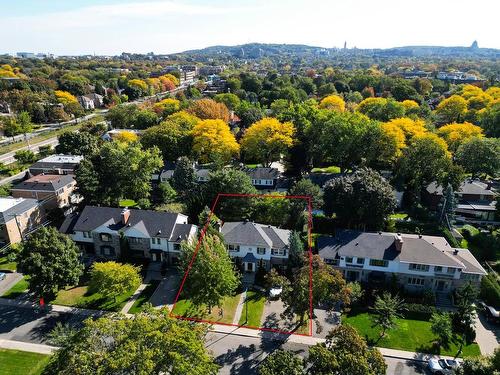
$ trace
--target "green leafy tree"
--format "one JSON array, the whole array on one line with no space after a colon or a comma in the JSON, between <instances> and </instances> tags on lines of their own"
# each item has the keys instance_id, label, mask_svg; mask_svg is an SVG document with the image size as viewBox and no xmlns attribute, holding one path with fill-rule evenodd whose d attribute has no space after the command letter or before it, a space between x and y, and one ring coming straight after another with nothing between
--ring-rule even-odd
<instances>
[{"instance_id":1,"label":"green leafy tree","mask_svg":"<svg viewBox=\"0 0 500 375\"><path fill-rule=\"evenodd\" d=\"M465 358L461 365L456 371L455 370L456 375L496 375L500 374L500 348L497 347L494 351L492 355L488 356L482 356L470 358Z\"/></svg>"},{"instance_id":2,"label":"green leafy tree","mask_svg":"<svg viewBox=\"0 0 500 375\"><path fill-rule=\"evenodd\" d=\"M437 312L432 314L430 321L431 325L431 330L438 338L439 345L442 346L447 347L453 336L452 325L452 321L449 313L445 313Z\"/></svg>"},{"instance_id":3,"label":"green leafy tree","mask_svg":"<svg viewBox=\"0 0 500 375\"><path fill-rule=\"evenodd\" d=\"M337 218L349 227L353 226L358 227L374 229L379 229L383 227L386 218L394 209L396 204L391 185L377 172L368 168L362 168L350 175L335 178L327 182L324 187L324 210L327 215L331 215L335 213Z\"/></svg>"},{"instance_id":4,"label":"green leafy tree","mask_svg":"<svg viewBox=\"0 0 500 375\"><path fill-rule=\"evenodd\" d=\"M232 93L222 93L214 96L214 100L217 102L225 104L228 109L231 110L235 110L240 104L240 100L238 96Z\"/></svg>"},{"instance_id":5,"label":"green leafy tree","mask_svg":"<svg viewBox=\"0 0 500 375\"><path fill-rule=\"evenodd\" d=\"M111 122L111 126L114 128L133 128L135 127L134 123L139 109L136 105L119 105L112 108L107 112L106 116L106 120Z\"/></svg>"},{"instance_id":6,"label":"green leafy tree","mask_svg":"<svg viewBox=\"0 0 500 375\"><path fill-rule=\"evenodd\" d=\"M461 334L467 343L473 342L475 338L475 320L477 316L476 308L474 304L478 294L478 290L472 283L468 282L456 291L457 298L456 296L457 311L455 313L456 331Z\"/></svg>"},{"instance_id":7,"label":"green leafy tree","mask_svg":"<svg viewBox=\"0 0 500 375\"><path fill-rule=\"evenodd\" d=\"M285 198L280 198L281 194L271 194L274 196L278 196L278 198L272 198L268 197L264 198L258 198L254 199L254 206L252 216L253 221L281 227L285 225L289 221L290 211L290 201Z\"/></svg>"},{"instance_id":8,"label":"green leafy tree","mask_svg":"<svg viewBox=\"0 0 500 375\"><path fill-rule=\"evenodd\" d=\"M362 337L358 334L354 328L348 325L340 325L330 331L324 343L319 343L309 349L309 356L307 359L308 369L308 373L315 374L345 374L368 375L385 375L387 366L381 353L377 348L370 348Z\"/></svg>"},{"instance_id":9,"label":"green leafy tree","mask_svg":"<svg viewBox=\"0 0 500 375\"><path fill-rule=\"evenodd\" d=\"M101 142L99 137L91 134L87 132L65 132L58 137L58 144L56 147L56 153L60 154L73 155L81 155L87 157L92 155L98 152L99 148Z\"/></svg>"},{"instance_id":10,"label":"green leafy tree","mask_svg":"<svg viewBox=\"0 0 500 375\"><path fill-rule=\"evenodd\" d=\"M493 177L499 176L500 168L500 139L496 138L473 138L460 145L455 155L456 162L464 168L466 172L471 173L473 177L478 177L481 175L489 175Z\"/></svg>"},{"instance_id":11,"label":"green leafy tree","mask_svg":"<svg viewBox=\"0 0 500 375\"><path fill-rule=\"evenodd\" d=\"M108 142L102 146L99 152L83 160L76 172L76 178L79 193L82 194L87 204L110 205L117 205L122 198L137 200L149 198L151 189L150 181L152 173L160 168L162 164L159 150L155 148L144 150L137 144L126 144L119 142Z\"/></svg>"},{"instance_id":12,"label":"green leafy tree","mask_svg":"<svg viewBox=\"0 0 500 375\"><path fill-rule=\"evenodd\" d=\"M312 182L310 179L301 179L292 186L289 192L289 196L302 196L311 198L311 210L320 210L323 206L323 193L320 187ZM290 201L290 218L292 227L299 228L305 224L308 214L305 212L309 209L307 200L300 198L292 198Z\"/></svg>"},{"instance_id":13,"label":"green leafy tree","mask_svg":"<svg viewBox=\"0 0 500 375\"><path fill-rule=\"evenodd\" d=\"M229 255L225 245L219 237L206 234L203 238L197 254L190 270L184 286L184 291L194 305L198 306L207 305L209 314L213 306L220 306L224 298L233 294L240 283L239 275ZM183 243L179 266L180 272L185 272L189 265L196 249L197 243Z\"/></svg>"},{"instance_id":14,"label":"green leafy tree","mask_svg":"<svg viewBox=\"0 0 500 375\"><path fill-rule=\"evenodd\" d=\"M197 178L196 173L193 166L193 162L186 157L182 157L177 160L176 164L175 169L172 176L172 187L177 191L180 196L184 196L188 195L192 191L193 191L197 184Z\"/></svg>"},{"instance_id":15,"label":"green leafy tree","mask_svg":"<svg viewBox=\"0 0 500 375\"><path fill-rule=\"evenodd\" d=\"M37 158L33 151L28 150L18 150L20 151L16 151L14 157L16 161L20 164L30 164L35 162Z\"/></svg>"},{"instance_id":16,"label":"green leafy tree","mask_svg":"<svg viewBox=\"0 0 500 375\"><path fill-rule=\"evenodd\" d=\"M395 327L396 325L396 321L398 318L402 318L401 312L405 310L404 301L397 296L393 296L388 292L384 292L381 297L377 296L373 307L372 308L372 317L374 325L382 327L381 338L385 335L386 331Z\"/></svg>"},{"instance_id":17,"label":"green leafy tree","mask_svg":"<svg viewBox=\"0 0 500 375\"><path fill-rule=\"evenodd\" d=\"M360 283L358 282L349 282L347 285L350 291L350 294L351 304L356 304L360 302L364 295L364 291Z\"/></svg>"},{"instance_id":18,"label":"green leafy tree","mask_svg":"<svg viewBox=\"0 0 500 375\"><path fill-rule=\"evenodd\" d=\"M488 137L493 137L500 138L500 102L496 101L486 108L482 114L480 118L480 126L484 129L485 133Z\"/></svg>"},{"instance_id":19,"label":"green leafy tree","mask_svg":"<svg viewBox=\"0 0 500 375\"><path fill-rule=\"evenodd\" d=\"M145 148L158 147L162 154L164 160L175 160L180 157L185 155L190 151L192 139L189 133L189 129L183 129L178 123L167 120L158 125L150 127L144 131L141 137L141 143Z\"/></svg>"},{"instance_id":20,"label":"green leafy tree","mask_svg":"<svg viewBox=\"0 0 500 375\"><path fill-rule=\"evenodd\" d=\"M12 136L29 133L33 131L33 125L29 113L25 111L21 111L16 117L8 117L3 120L3 130L6 136Z\"/></svg>"},{"instance_id":21,"label":"green leafy tree","mask_svg":"<svg viewBox=\"0 0 500 375\"><path fill-rule=\"evenodd\" d=\"M104 262L94 263L90 273L90 278L91 278L89 287L93 292L98 292L106 298L113 298L115 302L118 296L136 289L141 284L140 268L129 264L122 264L112 261Z\"/></svg>"},{"instance_id":22,"label":"green leafy tree","mask_svg":"<svg viewBox=\"0 0 500 375\"><path fill-rule=\"evenodd\" d=\"M169 312L165 309L157 310L150 308L130 318L123 316L104 316L95 320L87 319L81 329L51 357L49 364L43 372L44 375L62 375L79 374L83 375L106 374L167 374L171 375L202 374L213 375L217 374L218 368L205 347L204 339L208 328L204 325L193 325L188 322L174 319L169 317Z\"/></svg>"},{"instance_id":23,"label":"green leafy tree","mask_svg":"<svg viewBox=\"0 0 500 375\"><path fill-rule=\"evenodd\" d=\"M292 352L279 349L272 353L267 356L259 365L257 371L258 375L301 375L305 373L302 359Z\"/></svg>"},{"instance_id":24,"label":"green leafy tree","mask_svg":"<svg viewBox=\"0 0 500 375\"><path fill-rule=\"evenodd\" d=\"M18 267L22 271L24 275L29 276L29 290L38 296L43 297L49 300L55 297L58 291L64 287L78 284L79 279L83 272L83 265L80 260L80 251L73 241L66 235L59 233L54 227L43 227L32 234L23 244L20 253L17 255Z\"/></svg>"},{"instance_id":25,"label":"green leafy tree","mask_svg":"<svg viewBox=\"0 0 500 375\"><path fill-rule=\"evenodd\" d=\"M177 194L176 190L172 187L168 181L164 181L166 182L161 182L158 187L159 197L160 200L162 204L166 204L174 202L176 200Z\"/></svg>"},{"instance_id":26,"label":"green leafy tree","mask_svg":"<svg viewBox=\"0 0 500 375\"><path fill-rule=\"evenodd\" d=\"M304 266L305 258L304 244L300 237L299 233L295 231L291 231L289 238L289 249L288 264L291 269Z\"/></svg>"}]
</instances>

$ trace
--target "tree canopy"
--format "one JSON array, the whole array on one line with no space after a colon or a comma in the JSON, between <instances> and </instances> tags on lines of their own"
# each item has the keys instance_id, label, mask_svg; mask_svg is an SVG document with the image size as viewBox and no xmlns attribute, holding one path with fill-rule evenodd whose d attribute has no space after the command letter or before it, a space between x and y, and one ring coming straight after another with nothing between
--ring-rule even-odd
<instances>
[{"instance_id":1,"label":"tree canopy","mask_svg":"<svg viewBox=\"0 0 500 375\"><path fill-rule=\"evenodd\" d=\"M192 131L193 143L192 150L201 163L213 162L227 162L233 157L237 156L239 153L240 147L230 129L228 125L223 121L218 119L219 120L204 120L199 122Z\"/></svg>"}]
</instances>

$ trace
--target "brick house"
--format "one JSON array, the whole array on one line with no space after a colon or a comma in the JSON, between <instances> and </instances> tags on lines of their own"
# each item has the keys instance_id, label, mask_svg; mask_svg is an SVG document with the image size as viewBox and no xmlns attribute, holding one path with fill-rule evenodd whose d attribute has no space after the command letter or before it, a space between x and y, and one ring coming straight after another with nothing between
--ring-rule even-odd
<instances>
[{"instance_id":1,"label":"brick house","mask_svg":"<svg viewBox=\"0 0 500 375\"><path fill-rule=\"evenodd\" d=\"M44 210L36 199L26 198L0 197L0 241L3 245L11 243L11 244L20 242L24 236L39 225L43 223L45 216Z\"/></svg>"}]
</instances>

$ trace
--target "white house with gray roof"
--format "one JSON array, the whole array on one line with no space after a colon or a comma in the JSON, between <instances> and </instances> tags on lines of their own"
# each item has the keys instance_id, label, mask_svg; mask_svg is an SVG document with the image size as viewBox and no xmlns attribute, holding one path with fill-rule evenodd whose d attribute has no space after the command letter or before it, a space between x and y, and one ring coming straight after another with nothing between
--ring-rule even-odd
<instances>
[{"instance_id":1,"label":"white house with gray roof","mask_svg":"<svg viewBox=\"0 0 500 375\"><path fill-rule=\"evenodd\" d=\"M260 224L248 221L243 221L239 222L225 222L221 229L230 256L236 260L236 262L242 265L245 272L255 272L260 266L269 271L272 267L282 268L286 265L289 254L289 241L290 231L269 225Z\"/></svg>"},{"instance_id":2,"label":"white house with gray roof","mask_svg":"<svg viewBox=\"0 0 500 375\"><path fill-rule=\"evenodd\" d=\"M376 233L360 232L344 230L337 233L332 237L322 236L316 239L317 252L324 261L342 272L348 281L359 281L368 283L389 281L392 274L397 276L400 284L410 290L418 290L429 289L441 292L450 291L469 281L477 285L486 272L469 250L452 248L443 237L408 234L401 234L380 232Z\"/></svg>"},{"instance_id":3,"label":"white house with gray roof","mask_svg":"<svg viewBox=\"0 0 500 375\"><path fill-rule=\"evenodd\" d=\"M69 234L82 250L97 257L104 258L116 258L124 253L126 243L130 256L138 258L147 258L154 262L164 262L172 265L177 262L181 248L181 242L195 240L197 233L197 226L188 223L188 217L181 214L157 211L106 207L86 206L81 213L67 217L59 231Z\"/></svg>"}]
</instances>

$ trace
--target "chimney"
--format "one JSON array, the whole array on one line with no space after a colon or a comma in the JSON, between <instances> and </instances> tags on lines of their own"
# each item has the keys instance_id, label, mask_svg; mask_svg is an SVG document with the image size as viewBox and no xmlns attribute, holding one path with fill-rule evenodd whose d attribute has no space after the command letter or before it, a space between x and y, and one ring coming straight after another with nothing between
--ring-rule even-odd
<instances>
[{"instance_id":1,"label":"chimney","mask_svg":"<svg viewBox=\"0 0 500 375\"><path fill-rule=\"evenodd\" d=\"M121 212L121 218L122 222L124 225L127 224L128 221L130 216L130 210L128 208L124 208Z\"/></svg>"},{"instance_id":2,"label":"chimney","mask_svg":"<svg viewBox=\"0 0 500 375\"><path fill-rule=\"evenodd\" d=\"M396 250L399 252L403 251L402 250L403 243L403 239L400 233L397 233L395 237L395 242L394 240Z\"/></svg>"}]
</instances>

